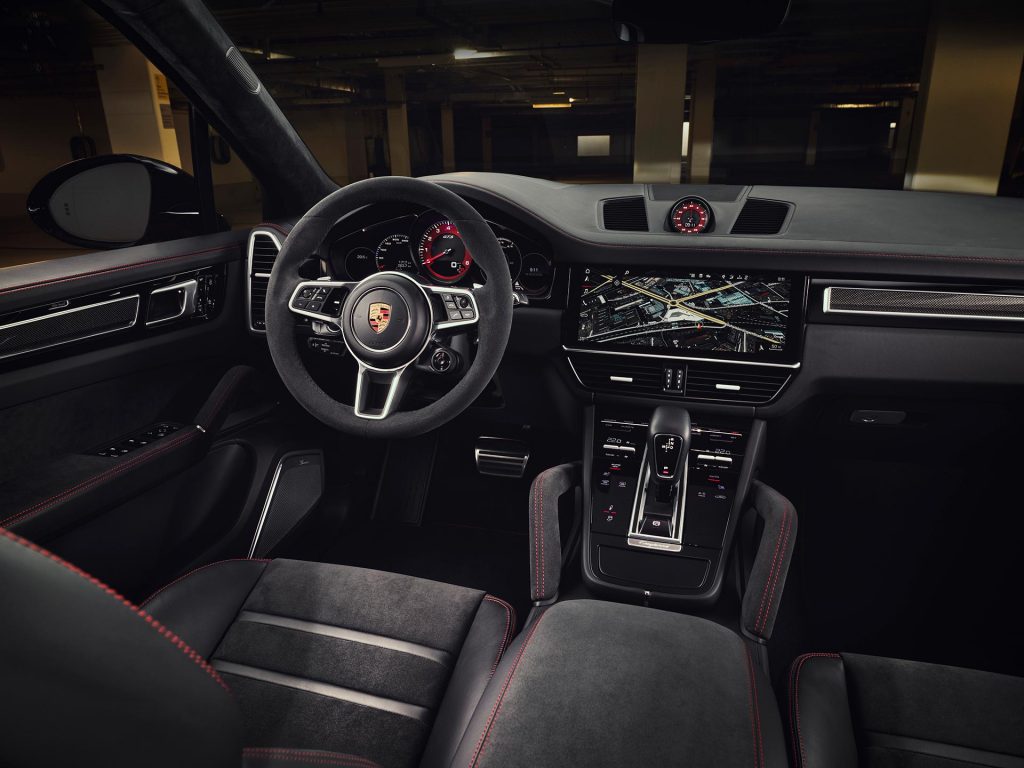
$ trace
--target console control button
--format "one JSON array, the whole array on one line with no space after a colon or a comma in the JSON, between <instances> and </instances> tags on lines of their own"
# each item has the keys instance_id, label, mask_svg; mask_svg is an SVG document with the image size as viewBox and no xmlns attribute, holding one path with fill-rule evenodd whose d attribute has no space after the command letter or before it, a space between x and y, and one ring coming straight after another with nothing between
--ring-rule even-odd
<instances>
[{"instance_id":1,"label":"console control button","mask_svg":"<svg viewBox=\"0 0 1024 768\"><path fill-rule=\"evenodd\" d=\"M671 518L658 515L648 515L643 519L639 532L644 535L658 536L668 538L672 538L671 525Z\"/></svg>"}]
</instances>

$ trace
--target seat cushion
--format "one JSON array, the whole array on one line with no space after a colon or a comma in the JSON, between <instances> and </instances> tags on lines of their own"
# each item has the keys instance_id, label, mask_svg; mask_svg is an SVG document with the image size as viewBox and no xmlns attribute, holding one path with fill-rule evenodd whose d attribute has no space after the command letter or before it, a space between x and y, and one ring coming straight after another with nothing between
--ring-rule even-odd
<instances>
[{"instance_id":1,"label":"seat cushion","mask_svg":"<svg viewBox=\"0 0 1024 768\"><path fill-rule=\"evenodd\" d=\"M478 591L406 576L338 565L277 560L224 562L198 571L165 589L147 603L147 609L199 644L236 697L242 710L248 762L293 761L302 749L342 754L332 760L367 761L391 768L417 764L436 720L445 733L433 736L432 750L452 752L512 632L514 620L507 605Z\"/></svg>"},{"instance_id":2,"label":"seat cushion","mask_svg":"<svg viewBox=\"0 0 1024 768\"><path fill-rule=\"evenodd\" d=\"M859 655L815 653L797 657L790 670L789 703L794 764L801 768L870 766L880 768L952 768L958 766L1024 767L1024 678L918 662Z\"/></svg>"},{"instance_id":3,"label":"seat cushion","mask_svg":"<svg viewBox=\"0 0 1024 768\"><path fill-rule=\"evenodd\" d=\"M780 716L769 684L738 634L708 620L646 608L587 600L559 602L539 616L513 644L487 690L460 747L455 764L463 768L570 766L621 768L625 766L715 766L719 768L782 768L787 762Z\"/></svg>"}]
</instances>

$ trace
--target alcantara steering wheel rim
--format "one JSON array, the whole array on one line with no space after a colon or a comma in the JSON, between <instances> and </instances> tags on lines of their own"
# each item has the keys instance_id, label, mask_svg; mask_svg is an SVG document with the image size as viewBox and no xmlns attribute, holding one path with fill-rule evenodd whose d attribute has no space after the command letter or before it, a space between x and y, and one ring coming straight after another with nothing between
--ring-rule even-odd
<instances>
[{"instance_id":1,"label":"alcantara steering wheel rim","mask_svg":"<svg viewBox=\"0 0 1024 768\"><path fill-rule=\"evenodd\" d=\"M353 183L327 196L303 216L285 239L270 276L266 307L267 340L275 367L289 391L310 414L329 426L349 434L382 438L414 436L435 429L459 415L483 392L497 370L509 338L512 316L512 287L506 259L494 233L479 213L459 196L435 183L404 177L381 177ZM473 258L487 276L485 284L471 289L433 285L408 274L393 272L380 273L359 281L308 281L298 274L299 267L320 249L335 224L346 215L364 206L384 202L403 202L430 208L454 223ZM349 352L358 364L355 407L335 400L310 376L301 357L296 327L302 316L315 316L295 303L304 289L332 286L348 291L337 321ZM443 397L416 410L398 411L392 397L400 397L416 362L437 333L460 328L476 329L479 340L474 358L462 378ZM445 292L465 296L469 306L465 321L439 317L430 295ZM382 414L359 410L361 387L389 386ZM382 306L389 307L383 329L379 330Z\"/></svg>"}]
</instances>

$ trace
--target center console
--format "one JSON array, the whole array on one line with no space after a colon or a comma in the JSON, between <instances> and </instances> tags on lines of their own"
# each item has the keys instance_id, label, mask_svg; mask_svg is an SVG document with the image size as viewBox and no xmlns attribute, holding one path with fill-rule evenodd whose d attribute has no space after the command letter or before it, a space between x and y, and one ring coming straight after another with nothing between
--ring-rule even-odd
<instances>
[{"instance_id":1,"label":"center console","mask_svg":"<svg viewBox=\"0 0 1024 768\"><path fill-rule=\"evenodd\" d=\"M679 417L679 408L647 410L598 406L590 409L584 483L585 506L590 516L584 528L583 569L585 581L597 594L705 605L717 599L722 587L725 558L764 443L764 422L756 420L741 421L693 414L688 425Z\"/></svg>"}]
</instances>

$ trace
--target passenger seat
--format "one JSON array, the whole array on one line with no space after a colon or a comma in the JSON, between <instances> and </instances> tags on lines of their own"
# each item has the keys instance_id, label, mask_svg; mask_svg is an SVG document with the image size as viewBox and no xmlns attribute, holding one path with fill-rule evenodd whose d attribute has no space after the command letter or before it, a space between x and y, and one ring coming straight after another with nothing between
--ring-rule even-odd
<instances>
[{"instance_id":1,"label":"passenger seat","mask_svg":"<svg viewBox=\"0 0 1024 768\"><path fill-rule=\"evenodd\" d=\"M792 763L798 768L963 768L980 765L989 768L1024 768L1024 678L924 663L852 654L814 653L798 656L790 670L788 688Z\"/></svg>"}]
</instances>

